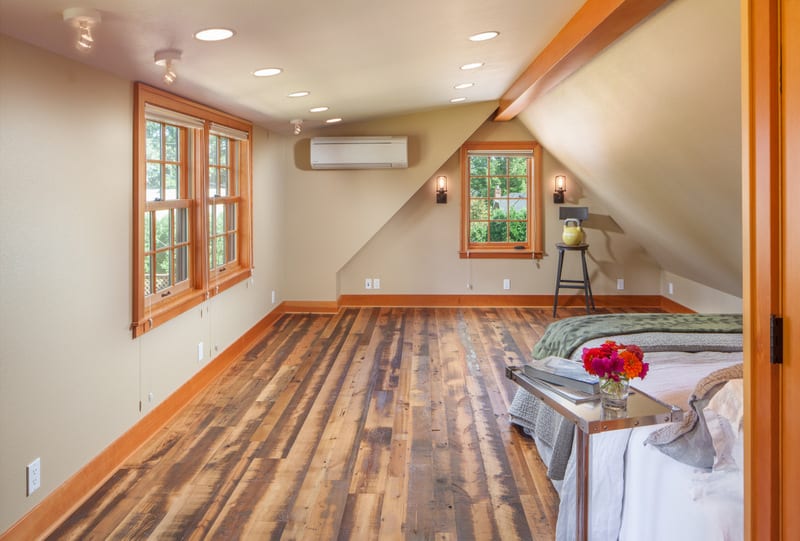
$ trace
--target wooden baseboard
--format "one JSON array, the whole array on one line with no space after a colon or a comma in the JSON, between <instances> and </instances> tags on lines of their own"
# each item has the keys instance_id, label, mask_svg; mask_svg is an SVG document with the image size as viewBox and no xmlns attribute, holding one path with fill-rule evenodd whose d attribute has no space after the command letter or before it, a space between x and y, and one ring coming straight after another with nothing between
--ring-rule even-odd
<instances>
[{"instance_id":1,"label":"wooden baseboard","mask_svg":"<svg viewBox=\"0 0 800 541\"><path fill-rule=\"evenodd\" d=\"M49 495L17 522L0 535L0 541L32 540L44 537L112 475L118 467L189 402L196 395L205 388L237 358L252 347L253 343L284 313L283 307L279 305L161 403Z\"/></svg>"},{"instance_id":2,"label":"wooden baseboard","mask_svg":"<svg viewBox=\"0 0 800 541\"><path fill-rule=\"evenodd\" d=\"M285 313L336 313L339 309L339 304L335 301L284 301L280 306Z\"/></svg>"},{"instance_id":3,"label":"wooden baseboard","mask_svg":"<svg viewBox=\"0 0 800 541\"><path fill-rule=\"evenodd\" d=\"M341 295L338 303L338 307L373 307L377 306L408 307L553 307L554 295L408 295L370 294L368 295ZM594 295L595 305L601 307L615 307L619 308L630 307L654 307L676 312L692 312L689 309L659 295ZM585 305L583 295L559 295L559 307L580 307Z\"/></svg>"}]
</instances>

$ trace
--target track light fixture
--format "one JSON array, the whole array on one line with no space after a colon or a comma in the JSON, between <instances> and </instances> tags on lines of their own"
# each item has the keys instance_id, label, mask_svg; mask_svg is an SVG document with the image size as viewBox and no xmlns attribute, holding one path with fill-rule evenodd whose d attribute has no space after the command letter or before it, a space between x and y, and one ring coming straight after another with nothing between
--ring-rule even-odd
<instances>
[{"instance_id":1,"label":"track light fixture","mask_svg":"<svg viewBox=\"0 0 800 541\"><path fill-rule=\"evenodd\" d=\"M300 135L302 131L302 128L303 120L299 119L297 119L290 122L293 126L293 131L294 135Z\"/></svg>"},{"instance_id":2,"label":"track light fixture","mask_svg":"<svg viewBox=\"0 0 800 541\"><path fill-rule=\"evenodd\" d=\"M94 39L92 35L92 28L101 21L101 15L99 11L93 9L83 8L69 8L62 11L63 20L69 23L77 29L76 48L81 51L88 51L94 46Z\"/></svg>"},{"instance_id":3,"label":"track light fixture","mask_svg":"<svg viewBox=\"0 0 800 541\"><path fill-rule=\"evenodd\" d=\"M154 60L156 64L165 68L165 72L163 78L164 83L168 85L172 84L177 78L173 63L179 61L181 58L182 51L177 49L166 49L157 51L154 56Z\"/></svg>"}]
</instances>

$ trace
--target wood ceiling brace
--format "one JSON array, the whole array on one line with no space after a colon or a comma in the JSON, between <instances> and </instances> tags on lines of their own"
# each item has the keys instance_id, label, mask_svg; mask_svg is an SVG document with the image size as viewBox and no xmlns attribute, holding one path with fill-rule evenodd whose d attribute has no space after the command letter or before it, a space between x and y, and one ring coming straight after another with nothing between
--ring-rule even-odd
<instances>
[{"instance_id":1,"label":"wood ceiling brace","mask_svg":"<svg viewBox=\"0 0 800 541\"><path fill-rule=\"evenodd\" d=\"M500 121L511 120L531 104L537 96L541 95L555 86L588 62L616 39L671 0L588 0L511 86L500 99L500 106L493 120Z\"/></svg>"}]
</instances>

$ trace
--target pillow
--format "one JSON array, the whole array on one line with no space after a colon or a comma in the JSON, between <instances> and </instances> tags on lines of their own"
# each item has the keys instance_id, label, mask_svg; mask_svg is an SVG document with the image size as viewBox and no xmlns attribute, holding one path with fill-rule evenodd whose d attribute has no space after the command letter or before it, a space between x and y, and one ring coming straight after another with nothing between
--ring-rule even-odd
<instances>
[{"instance_id":1,"label":"pillow","mask_svg":"<svg viewBox=\"0 0 800 541\"><path fill-rule=\"evenodd\" d=\"M703 413L710 435L715 453L715 459L712 467L713 471L734 471L743 469L741 437L744 406L743 397L743 379L733 379L728 382L717 392L704 409Z\"/></svg>"},{"instance_id":2,"label":"pillow","mask_svg":"<svg viewBox=\"0 0 800 541\"><path fill-rule=\"evenodd\" d=\"M690 410L685 414L682 422L670 424L653 432L644 443L652 445L668 456L678 461L694 467L711 470L714 464L715 452L713 441L704 416L703 411L715 395L729 380L743 378L743 367L741 363L713 372L699 381L689 401Z\"/></svg>"}]
</instances>

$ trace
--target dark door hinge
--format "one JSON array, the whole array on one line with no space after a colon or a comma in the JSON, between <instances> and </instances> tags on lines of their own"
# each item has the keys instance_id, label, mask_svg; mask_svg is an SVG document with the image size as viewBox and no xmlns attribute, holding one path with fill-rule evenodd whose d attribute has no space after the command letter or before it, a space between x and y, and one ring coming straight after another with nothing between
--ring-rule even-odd
<instances>
[{"instance_id":1,"label":"dark door hinge","mask_svg":"<svg viewBox=\"0 0 800 541\"><path fill-rule=\"evenodd\" d=\"M783 364L783 318L775 315L770 315L770 364Z\"/></svg>"}]
</instances>

